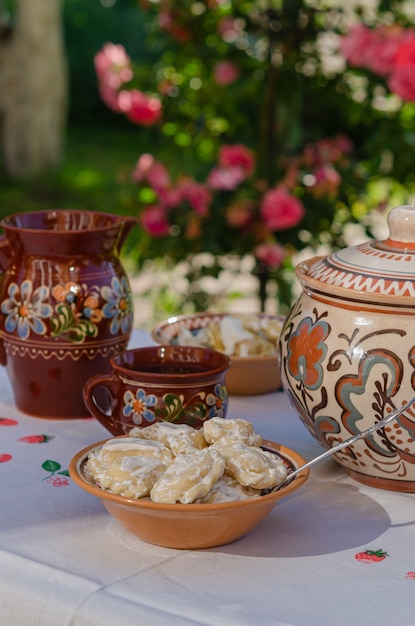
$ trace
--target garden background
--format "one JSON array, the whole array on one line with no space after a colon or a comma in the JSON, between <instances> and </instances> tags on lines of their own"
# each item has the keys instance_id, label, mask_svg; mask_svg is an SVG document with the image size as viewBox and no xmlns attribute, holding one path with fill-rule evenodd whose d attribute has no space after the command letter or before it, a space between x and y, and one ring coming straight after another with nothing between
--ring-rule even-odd
<instances>
[{"instance_id":1,"label":"garden background","mask_svg":"<svg viewBox=\"0 0 415 626\"><path fill-rule=\"evenodd\" d=\"M18 171L9 166L4 150L0 162L0 215L47 208L78 208L138 216L138 222L123 252L123 261L131 277L136 303L136 323L148 328L168 315L203 309L287 311L298 290L293 267L302 259L368 238L386 236L386 212L395 205L414 202L415 102L415 7L412 1L260 0L178 0L64 0L60 12L67 77L62 128L63 141L60 158L44 167ZM18 30L19 10L31 0L2 0L0 7L0 45L6 48ZM6 115L2 107L2 84L0 75L0 132ZM30 114L35 120L42 110L33 106Z\"/></svg>"}]
</instances>

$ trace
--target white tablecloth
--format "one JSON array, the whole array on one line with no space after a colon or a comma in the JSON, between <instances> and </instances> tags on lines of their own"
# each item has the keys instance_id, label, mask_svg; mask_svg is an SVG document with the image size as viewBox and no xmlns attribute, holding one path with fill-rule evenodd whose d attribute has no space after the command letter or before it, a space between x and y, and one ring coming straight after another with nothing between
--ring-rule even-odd
<instances>
[{"instance_id":1,"label":"white tablecloth","mask_svg":"<svg viewBox=\"0 0 415 626\"><path fill-rule=\"evenodd\" d=\"M335 626L395 624L413 626L415 617L415 495L390 492L364 486L350 479L339 465L330 460L312 468L310 479L302 489L279 503L263 524L239 541L219 548L196 551L181 551L148 545L128 533L110 517L100 502L77 487L66 474L69 461L79 449L110 435L95 419L49 421L20 414L15 407L11 389L3 367L0 373L0 624L6 626L165 626L207 625L224 626ZM258 432L295 450L308 459L322 451L292 410L283 391L257 397L230 397L229 417L243 417L253 422ZM149 334L135 330L130 347L152 344ZM360 557L366 550L388 553L381 558L374 555L369 563Z\"/></svg>"}]
</instances>

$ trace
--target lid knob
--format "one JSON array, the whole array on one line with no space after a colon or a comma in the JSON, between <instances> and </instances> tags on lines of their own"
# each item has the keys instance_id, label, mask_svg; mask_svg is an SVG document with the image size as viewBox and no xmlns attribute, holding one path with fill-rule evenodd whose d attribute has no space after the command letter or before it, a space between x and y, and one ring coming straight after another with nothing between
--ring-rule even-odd
<instances>
[{"instance_id":1,"label":"lid knob","mask_svg":"<svg viewBox=\"0 0 415 626\"><path fill-rule=\"evenodd\" d=\"M387 219L390 232L390 240L397 242L403 242L405 243L410 242L415 243L415 205L403 205L393 208L390 212Z\"/></svg>"}]
</instances>

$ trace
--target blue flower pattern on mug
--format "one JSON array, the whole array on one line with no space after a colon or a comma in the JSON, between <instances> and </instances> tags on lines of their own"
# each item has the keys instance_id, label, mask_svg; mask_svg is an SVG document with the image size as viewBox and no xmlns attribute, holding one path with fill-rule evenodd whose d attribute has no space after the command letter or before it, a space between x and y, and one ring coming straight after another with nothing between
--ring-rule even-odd
<instances>
[{"instance_id":1,"label":"blue flower pattern on mug","mask_svg":"<svg viewBox=\"0 0 415 626\"><path fill-rule=\"evenodd\" d=\"M217 416L220 417L224 417L226 412L227 404L228 397L226 387L220 383L216 384L213 393L209 393L206 398L206 403L209 407L208 416L210 418Z\"/></svg>"},{"instance_id":2,"label":"blue flower pattern on mug","mask_svg":"<svg viewBox=\"0 0 415 626\"><path fill-rule=\"evenodd\" d=\"M1 312L6 315L5 324L5 330L10 333L16 330L20 338L27 339L31 331L39 335L45 335L47 329L43 320L49 318L53 313L53 307L44 301L49 297L49 288L45 286L40 286L33 291L33 285L31 280L24 280L20 287L15 283L10 284L8 290L8 296L1 304Z\"/></svg>"},{"instance_id":3,"label":"blue flower pattern on mug","mask_svg":"<svg viewBox=\"0 0 415 626\"><path fill-rule=\"evenodd\" d=\"M52 289L43 284L34 289L31 279L25 279L20 286L14 282L9 285L6 299L2 301L0 308L5 317L4 330L9 333L16 332L21 339L27 339L31 332L38 335L48 335L48 328L44 320L49 320L51 327L49 332L52 337L66 335L69 340L80 343L88 337L95 337L99 331L97 325L104 319L111 319L110 333L114 335L120 331L127 334L133 326L133 305L131 292L126 278L112 277L111 286L93 287L90 292L86 284L82 286L74 282L54 285ZM99 304L100 295L105 301L101 311ZM46 301L54 301L53 305Z\"/></svg>"},{"instance_id":4,"label":"blue flower pattern on mug","mask_svg":"<svg viewBox=\"0 0 415 626\"><path fill-rule=\"evenodd\" d=\"M185 417L185 423L199 424L214 416L225 417L228 403L228 396L226 388L223 384L217 383L212 391L207 393L203 391L198 392L185 401L183 394L166 393L158 397L153 394L147 394L143 388L139 388L135 392L128 388L123 395L123 405L122 412L125 417L130 418L133 423L137 425L154 422L154 420L181 423Z\"/></svg>"},{"instance_id":5,"label":"blue flower pattern on mug","mask_svg":"<svg viewBox=\"0 0 415 626\"><path fill-rule=\"evenodd\" d=\"M145 390L139 388L134 395L132 391L128 390L125 392L123 397L124 403L123 414L127 417L131 417L132 421L137 425L140 425L143 421L143 419L152 422L155 420L155 413L151 409L157 405L157 397L153 394L146 394Z\"/></svg>"},{"instance_id":6,"label":"blue flower pattern on mug","mask_svg":"<svg viewBox=\"0 0 415 626\"><path fill-rule=\"evenodd\" d=\"M110 329L112 334L116 334L121 329L125 333L132 327L133 319L133 309L131 292L126 278L122 277L120 281L117 277L113 277L111 284L111 288L107 286L102 287L101 292L102 297L107 301L103 308L103 314L105 318L112 318L111 327Z\"/></svg>"}]
</instances>

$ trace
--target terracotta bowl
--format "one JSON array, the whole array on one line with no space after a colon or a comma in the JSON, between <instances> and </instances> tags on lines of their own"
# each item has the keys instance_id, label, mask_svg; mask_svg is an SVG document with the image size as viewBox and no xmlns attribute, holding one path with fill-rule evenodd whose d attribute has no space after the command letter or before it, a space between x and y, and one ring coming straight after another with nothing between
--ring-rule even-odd
<instances>
[{"instance_id":1,"label":"terracotta bowl","mask_svg":"<svg viewBox=\"0 0 415 626\"><path fill-rule=\"evenodd\" d=\"M110 514L130 532L145 542L165 547L180 549L197 549L214 547L232 542L242 537L258 525L272 510L278 502L301 487L309 477L309 469L305 470L287 486L276 492L248 500L211 504L170 504L156 503L149 500L136 500L113 494L98 487L84 472L84 466L89 452L103 445L108 440L103 440L82 450L71 459L69 466L70 476L78 486L90 494L99 498ZM279 454L290 468L297 468L305 462L299 454L279 444L264 440L262 446L266 450Z\"/></svg>"},{"instance_id":2,"label":"terracotta bowl","mask_svg":"<svg viewBox=\"0 0 415 626\"><path fill-rule=\"evenodd\" d=\"M276 345L276 356L254 356L242 357L230 355L231 364L226 376L226 384L229 395L255 395L273 392L282 387L279 364ZM168 345L178 345L178 334L183 327L189 330L196 336L199 330L233 314L219 313L198 313L190 315L174 316L155 326L152 331L152 337L157 343ZM262 313L257 313L261 319L278 320L283 325L284 317Z\"/></svg>"}]
</instances>

